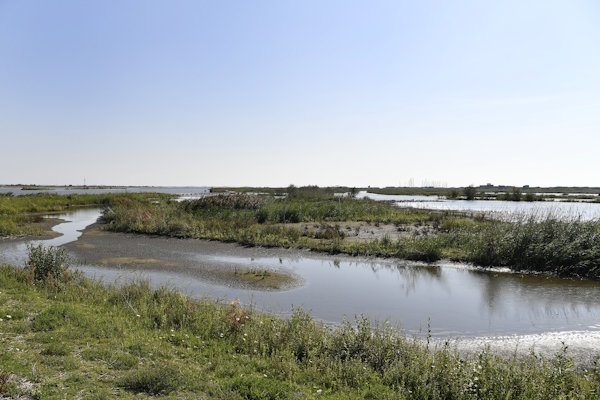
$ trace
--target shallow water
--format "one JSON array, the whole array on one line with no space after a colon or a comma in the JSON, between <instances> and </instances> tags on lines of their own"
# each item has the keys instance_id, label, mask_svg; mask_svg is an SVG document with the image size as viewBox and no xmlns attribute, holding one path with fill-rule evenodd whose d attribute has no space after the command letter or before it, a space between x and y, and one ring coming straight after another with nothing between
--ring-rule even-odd
<instances>
[{"instance_id":1,"label":"shallow water","mask_svg":"<svg viewBox=\"0 0 600 400\"><path fill-rule=\"evenodd\" d=\"M100 210L93 208L84 208L58 215L48 215L47 218L59 218L65 221L54 226L52 230L61 235L51 239L30 241L16 241L12 240L4 241L0 241L0 261L7 262L16 265L23 265L27 256L27 244L36 245L40 243L47 247L52 246L59 246L77 240L81 235L83 230L88 226L96 222L100 215Z\"/></svg>"},{"instance_id":2,"label":"shallow water","mask_svg":"<svg viewBox=\"0 0 600 400\"><path fill-rule=\"evenodd\" d=\"M93 188L85 189L77 187L75 188L66 186L62 187L52 187L42 190L22 190L22 186L0 186L0 194L11 193L14 195L31 195L45 193L64 195L73 194L96 194L119 193L160 193L173 194L185 196L192 198L208 193L209 187L151 187L147 186L137 187L130 186L126 187L104 188Z\"/></svg>"},{"instance_id":3,"label":"shallow water","mask_svg":"<svg viewBox=\"0 0 600 400\"><path fill-rule=\"evenodd\" d=\"M503 218L509 218L524 216L535 216L543 218L549 215L557 218L566 219L579 218L583 220L595 220L600 218L600 203L551 201L519 202L496 200L451 200L436 196L383 195L360 192L357 197L383 201L395 201L397 206L423 209L478 212L497 216Z\"/></svg>"},{"instance_id":4,"label":"shallow water","mask_svg":"<svg viewBox=\"0 0 600 400\"><path fill-rule=\"evenodd\" d=\"M380 321L389 320L393 325L400 324L407 332L424 333L429 322L433 336L444 337L469 336L526 335L562 332L600 332L600 282L580 281L496 272L485 272L463 265L446 263L427 265L405 261L357 258L278 249L244 248L238 245L192 240L183 240L107 233L96 237L96 247L92 251L123 256L129 254L133 257L161 257L174 262L140 267L128 266L82 264L77 267L88 275L109 282L124 282L134 278L149 279L153 287L166 284L195 297L209 296L225 300L238 299L259 309L286 315L294 306L310 310L314 318L333 323L362 314ZM233 267L283 271L301 278L302 286L280 291L259 291L210 282L202 272L208 269ZM99 216L99 210L83 209L60 216L68 221L53 227L64 236L38 242L47 245L59 245L78 240L82 230ZM23 266L27 244L22 241L0 241L0 260Z\"/></svg>"},{"instance_id":5,"label":"shallow water","mask_svg":"<svg viewBox=\"0 0 600 400\"><path fill-rule=\"evenodd\" d=\"M416 201L398 202L397 205L403 207L410 207L424 209L481 212L496 215L501 217L524 216L532 216L542 218L547 216L551 216L562 219L568 219L595 220L600 218L600 203L542 201L544 202L520 202L489 200L475 200L471 201L463 200L444 200L442 201Z\"/></svg>"},{"instance_id":6,"label":"shallow water","mask_svg":"<svg viewBox=\"0 0 600 400\"><path fill-rule=\"evenodd\" d=\"M392 195L382 194L370 193L366 191L361 191L357 193L356 198L369 198L373 200L382 201L440 201L445 198L435 195L428 196L426 195Z\"/></svg>"}]
</instances>

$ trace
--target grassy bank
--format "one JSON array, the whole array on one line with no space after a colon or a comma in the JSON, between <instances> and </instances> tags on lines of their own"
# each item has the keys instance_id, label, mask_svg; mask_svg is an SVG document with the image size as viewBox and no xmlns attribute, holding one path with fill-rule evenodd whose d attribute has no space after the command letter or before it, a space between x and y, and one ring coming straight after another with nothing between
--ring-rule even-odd
<instances>
[{"instance_id":1,"label":"grassy bank","mask_svg":"<svg viewBox=\"0 0 600 400\"><path fill-rule=\"evenodd\" d=\"M75 194L69 195L41 194L21 196L0 196L0 237L19 235L42 235L46 233L42 218L43 214L47 213L58 212L77 207L94 206L109 206L119 199L128 198L140 201L146 201L150 199L168 199L168 195L141 193L129 194Z\"/></svg>"},{"instance_id":2,"label":"grassy bank","mask_svg":"<svg viewBox=\"0 0 600 400\"><path fill-rule=\"evenodd\" d=\"M179 203L166 201L151 203L134 199L118 199L104 215L107 229L115 231L228 241L251 245L305 248L332 253L344 253L354 255L371 255L427 261L433 261L443 258L473 263L483 266L503 266L518 271L540 272L572 277L600 278L600 223L577 220L564 221L548 216L544 219L526 218L511 222L503 222L463 214L398 208L386 203L366 199L336 198L320 191L317 195L297 195L278 200L270 196L222 195ZM386 227L385 234L355 241L354 230L382 230Z\"/></svg>"},{"instance_id":3,"label":"grassy bank","mask_svg":"<svg viewBox=\"0 0 600 400\"><path fill-rule=\"evenodd\" d=\"M211 300L193 301L169 289L152 290L143 281L118 288L110 287L67 273L50 280L37 280L32 272L0 265L0 397L26 395L41 399L68 398L110 399L163 397L167 398L256 399L521 399L596 399L600 393L600 369L578 370L564 351L549 360L535 355L503 359L484 352L468 359L462 358L448 346L435 347L424 342L406 338L391 328L374 326L364 319L358 320L355 328L348 325L332 330L312 321L308 314L298 311L288 320L253 312L237 304L219 304Z\"/></svg>"}]
</instances>

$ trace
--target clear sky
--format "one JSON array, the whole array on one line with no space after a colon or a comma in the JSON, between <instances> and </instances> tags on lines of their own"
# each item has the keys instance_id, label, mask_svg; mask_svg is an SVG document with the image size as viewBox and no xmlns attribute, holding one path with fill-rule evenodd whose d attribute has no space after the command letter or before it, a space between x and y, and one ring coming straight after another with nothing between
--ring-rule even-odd
<instances>
[{"instance_id":1,"label":"clear sky","mask_svg":"<svg viewBox=\"0 0 600 400\"><path fill-rule=\"evenodd\" d=\"M81 184L85 176L87 184L212 185L406 185L410 180L462 185L486 183L524 185L600 185L600 2L595 0L487 1L323 1L148 1L54 1L0 0L0 183Z\"/></svg>"}]
</instances>

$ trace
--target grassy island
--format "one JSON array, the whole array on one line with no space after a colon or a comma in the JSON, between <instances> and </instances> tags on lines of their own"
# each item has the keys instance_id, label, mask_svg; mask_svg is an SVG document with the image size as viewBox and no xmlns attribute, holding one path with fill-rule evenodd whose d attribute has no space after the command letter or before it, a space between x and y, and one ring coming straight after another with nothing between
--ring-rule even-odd
<instances>
[{"instance_id":1,"label":"grassy island","mask_svg":"<svg viewBox=\"0 0 600 400\"><path fill-rule=\"evenodd\" d=\"M403 209L386 202L346 197L335 197L332 190L309 187L295 189L284 198L269 195L223 194L182 202L166 199L151 202L144 199L117 198L106 211L103 218L106 228L113 231L237 242L248 246L291 247L354 255L392 257L429 262L444 259L471 263L485 267L491 266L504 267L517 271L552 274L565 277L600 279L600 222L575 219L565 221L552 216L536 217L524 217L511 221L500 221L477 214L442 211Z\"/></svg>"}]
</instances>

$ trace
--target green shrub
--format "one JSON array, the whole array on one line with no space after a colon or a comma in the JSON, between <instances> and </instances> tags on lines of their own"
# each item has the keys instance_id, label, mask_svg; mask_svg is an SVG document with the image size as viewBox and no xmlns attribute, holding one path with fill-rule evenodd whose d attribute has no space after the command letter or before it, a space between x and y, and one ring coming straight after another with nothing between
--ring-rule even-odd
<instances>
[{"instance_id":1,"label":"green shrub","mask_svg":"<svg viewBox=\"0 0 600 400\"><path fill-rule=\"evenodd\" d=\"M474 200L476 195L476 189L472 186L467 186L469 187L465 187L463 191L465 196L467 200Z\"/></svg>"},{"instance_id":2,"label":"green shrub","mask_svg":"<svg viewBox=\"0 0 600 400\"><path fill-rule=\"evenodd\" d=\"M28 245L28 259L26 268L33 276L35 282L46 284L51 282L53 283L61 281L64 274L68 267L68 258L66 250L62 248L56 248L52 246L47 248L40 244L36 246L32 245Z\"/></svg>"}]
</instances>

